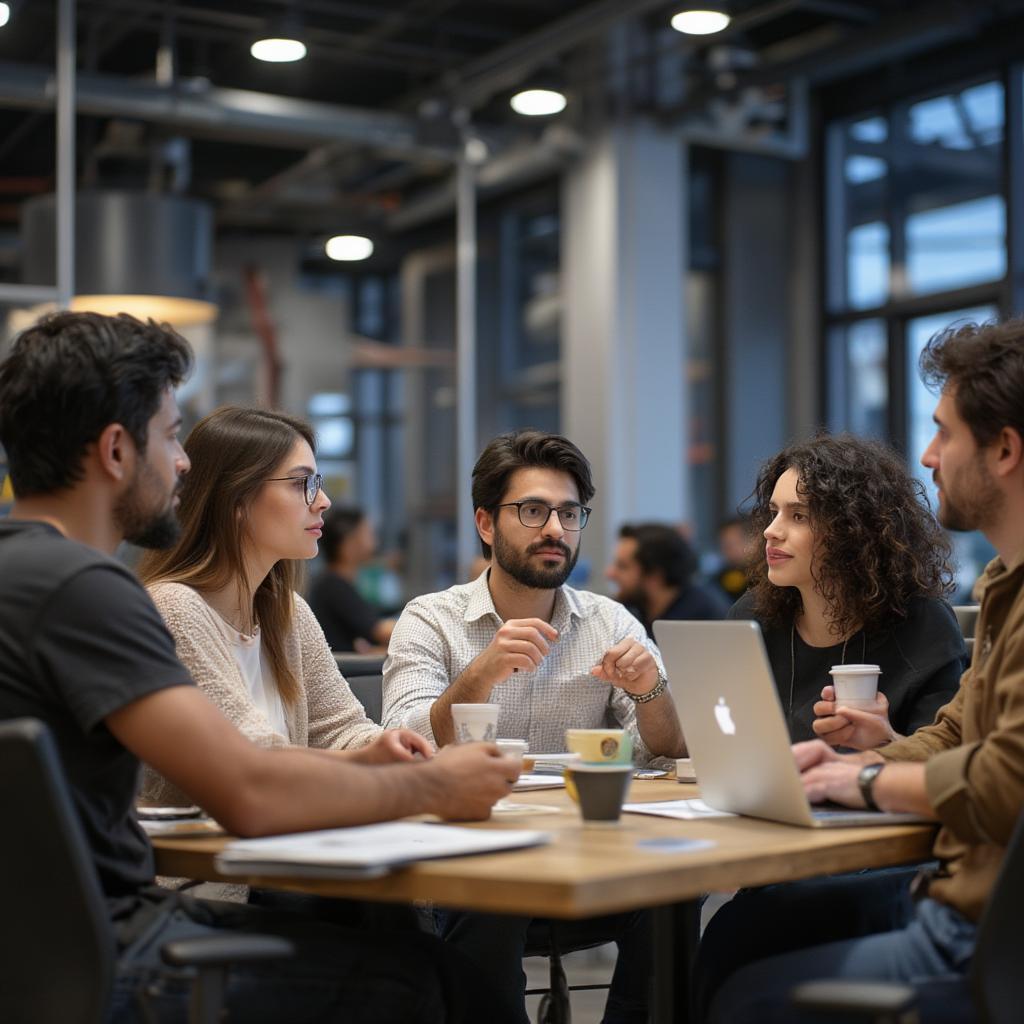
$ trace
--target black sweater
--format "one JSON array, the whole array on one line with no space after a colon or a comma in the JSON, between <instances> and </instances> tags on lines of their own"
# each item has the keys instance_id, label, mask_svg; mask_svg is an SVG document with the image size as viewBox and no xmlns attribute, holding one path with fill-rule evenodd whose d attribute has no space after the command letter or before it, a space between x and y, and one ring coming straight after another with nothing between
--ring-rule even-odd
<instances>
[{"instance_id":1,"label":"black sweater","mask_svg":"<svg viewBox=\"0 0 1024 1024\"><path fill-rule=\"evenodd\" d=\"M898 733L906 735L932 722L938 709L951 700L959 688L960 676L967 666L967 653L956 618L946 601L924 597L913 600L907 619L896 619L891 626L856 633L846 644L845 663L869 663L881 666L879 688L890 702L889 721ZM816 738L812 728L814 703L820 699L822 688L832 682L827 670L843 661L843 643L821 649L807 645L791 626L768 628L752 613L752 598L748 592L729 610L728 619L759 620L787 725L793 742ZM796 661L791 658L791 637Z\"/></svg>"}]
</instances>

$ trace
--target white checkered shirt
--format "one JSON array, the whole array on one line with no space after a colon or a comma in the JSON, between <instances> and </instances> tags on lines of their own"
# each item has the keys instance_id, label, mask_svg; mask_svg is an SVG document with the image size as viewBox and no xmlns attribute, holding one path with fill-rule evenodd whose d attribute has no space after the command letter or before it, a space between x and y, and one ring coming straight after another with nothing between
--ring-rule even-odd
<instances>
[{"instance_id":1,"label":"white checkered shirt","mask_svg":"<svg viewBox=\"0 0 1024 1024\"><path fill-rule=\"evenodd\" d=\"M620 689L589 675L610 647L628 636L639 640L653 653L662 676L664 671L659 652L641 625L622 605L603 596L563 586L557 590L551 623L560 635L539 668L531 672L521 671L493 688L488 702L500 704L498 736L528 740L534 753L564 751L566 728L624 727L632 733L635 764L649 763L651 756L637 731L635 705ZM476 581L414 599L405 608L394 629L383 674L383 723L386 728L408 727L433 740L429 708L491 642L502 623L490 595L486 570Z\"/></svg>"}]
</instances>

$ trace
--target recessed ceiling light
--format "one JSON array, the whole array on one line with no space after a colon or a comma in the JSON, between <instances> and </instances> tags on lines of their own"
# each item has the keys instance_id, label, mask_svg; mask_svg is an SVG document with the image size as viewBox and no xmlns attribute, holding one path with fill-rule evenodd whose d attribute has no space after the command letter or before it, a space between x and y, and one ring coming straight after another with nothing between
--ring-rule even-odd
<instances>
[{"instance_id":1,"label":"recessed ceiling light","mask_svg":"<svg viewBox=\"0 0 1024 1024\"><path fill-rule=\"evenodd\" d=\"M10 5L5 2L0 2L0 27L6 25L10 19Z\"/></svg>"},{"instance_id":2,"label":"recessed ceiling light","mask_svg":"<svg viewBox=\"0 0 1024 1024\"><path fill-rule=\"evenodd\" d=\"M256 41L252 44L250 52L253 57L262 61L279 63L299 61L306 56L307 48L300 40L292 38L274 37L268 37Z\"/></svg>"},{"instance_id":3,"label":"recessed ceiling light","mask_svg":"<svg viewBox=\"0 0 1024 1024\"><path fill-rule=\"evenodd\" d=\"M544 116L551 115L561 112L566 106L567 100L565 95L559 91L548 89L528 89L515 94L511 99L510 104L517 113L528 116Z\"/></svg>"},{"instance_id":4,"label":"recessed ceiling light","mask_svg":"<svg viewBox=\"0 0 1024 1024\"><path fill-rule=\"evenodd\" d=\"M360 261L369 258L374 250L373 242L367 237L356 235L339 235L331 238L326 242L325 250L328 257L333 260L342 261Z\"/></svg>"},{"instance_id":5,"label":"recessed ceiling light","mask_svg":"<svg viewBox=\"0 0 1024 1024\"><path fill-rule=\"evenodd\" d=\"M721 11L702 9L681 11L671 18L671 27L677 31L685 34L700 35L707 35L719 32L726 28L730 23L730 16Z\"/></svg>"}]
</instances>

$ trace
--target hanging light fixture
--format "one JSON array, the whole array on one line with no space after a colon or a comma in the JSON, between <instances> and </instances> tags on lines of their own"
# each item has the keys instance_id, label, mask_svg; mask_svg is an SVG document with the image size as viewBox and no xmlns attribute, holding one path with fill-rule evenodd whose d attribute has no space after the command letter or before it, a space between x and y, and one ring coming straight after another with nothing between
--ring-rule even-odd
<instances>
[{"instance_id":1,"label":"hanging light fixture","mask_svg":"<svg viewBox=\"0 0 1024 1024\"><path fill-rule=\"evenodd\" d=\"M532 88L517 92L511 97L510 104L513 110L522 115L529 116L550 116L561 112L567 106L567 99L564 93L558 90L549 88Z\"/></svg>"},{"instance_id":2,"label":"hanging light fixture","mask_svg":"<svg viewBox=\"0 0 1024 1024\"><path fill-rule=\"evenodd\" d=\"M211 300L212 209L207 203L187 197L126 191L80 191L75 203L75 293L71 309L112 314L125 312L182 327L211 322L217 315L217 305ZM56 272L55 198L50 194L25 201L22 214L23 276L30 283L53 282Z\"/></svg>"},{"instance_id":3,"label":"hanging light fixture","mask_svg":"<svg viewBox=\"0 0 1024 1024\"><path fill-rule=\"evenodd\" d=\"M329 239L325 246L326 255L331 259L336 261L355 262L364 260L370 257L374 250L374 245L371 239L358 235L337 235Z\"/></svg>"},{"instance_id":4,"label":"hanging light fixture","mask_svg":"<svg viewBox=\"0 0 1024 1024\"><path fill-rule=\"evenodd\" d=\"M730 16L722 10L710 8L689 9L678 12L671 19L670 23L672 28L680 33L692 35L710 35L724 30L731 22Z\"/></svg>"},{"instance_id":5,"label":"hanging light fixture","mask_svg":"<svg viewBox=\"0 0 1024 1024\"><path fill-rule=\"evenodd\" d=\"M9 22L11 14L10 4L6 2L0 2L0 27L4 26Z\"/></svg>"},{"instance_id":6,"label":"hanging light fixture","mask_svg":"<svg viewBox=\"0 0 1024 1024\"><path fill-rule=\"evenodd\" d=\"M277 63L288 63L303 59L307 53L307 48L302 39L304 26L297 12L290 11L272 21L266 34L252 43L249 51L253 57L264 62Z\"/></svg>"}]
</instances>

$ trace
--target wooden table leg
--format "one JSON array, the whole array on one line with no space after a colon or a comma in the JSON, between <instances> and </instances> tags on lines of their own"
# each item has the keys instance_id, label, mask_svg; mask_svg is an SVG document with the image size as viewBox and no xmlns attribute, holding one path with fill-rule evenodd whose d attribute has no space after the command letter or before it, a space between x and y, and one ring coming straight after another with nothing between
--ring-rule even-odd
<instances>
[{"instance_id":1,"label":"wooden table leg","mask_svg":"<svg viewBox=\"0 0 1024 1024\"><path fill-rule=\"evenodd\" d=\"M697 899L653 908L653 958L651 1012L651 1024L690 1024L690 977L699 937L700 903Z\"/></svg>"}]
</instances>

